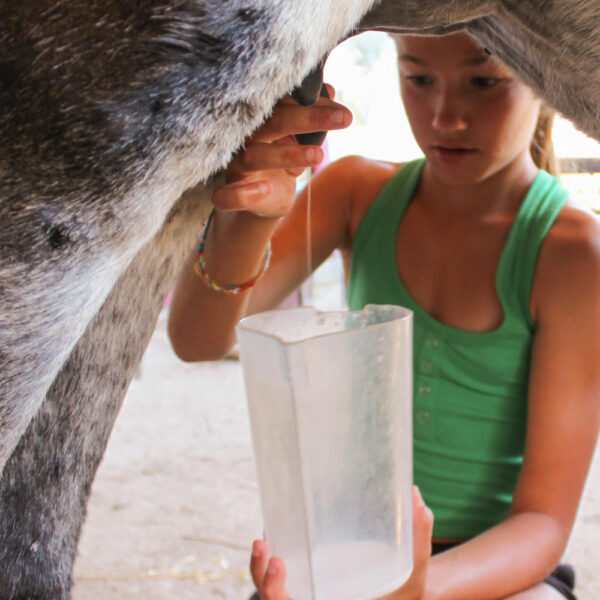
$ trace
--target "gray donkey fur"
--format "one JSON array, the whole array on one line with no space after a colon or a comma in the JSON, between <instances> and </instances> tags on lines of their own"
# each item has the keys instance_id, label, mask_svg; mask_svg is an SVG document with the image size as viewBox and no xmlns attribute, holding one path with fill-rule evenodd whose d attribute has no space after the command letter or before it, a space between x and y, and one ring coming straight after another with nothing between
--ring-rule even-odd
<instances>
[{"instance_id":1,"label":"gray donkey fur","mask_svg":"<svg viewBox=\"0 0 600 600\"><path fill-rule=\"evenodd\" d=\"M4 0L0 5L0 474L0 600L69 599L71 572L90 487L124 394L148 341L164 299L207 214L212 180L249 133L265 119L277 99L299 84L337 42L356 31L370 29L438 33L464 27L524 78L542 97L594 137L600 138L600 3L595 0L383 0L111 0Z\"/></svg>"}]
</instances>

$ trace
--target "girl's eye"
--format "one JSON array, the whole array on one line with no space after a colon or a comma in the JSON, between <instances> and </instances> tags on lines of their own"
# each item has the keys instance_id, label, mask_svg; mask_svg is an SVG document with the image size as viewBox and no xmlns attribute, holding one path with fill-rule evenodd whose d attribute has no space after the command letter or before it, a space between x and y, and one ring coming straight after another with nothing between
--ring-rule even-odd
<instances>
[{"instance_id":1,"label":"girl's eye","mask_svg":"<svg viewBox=\"0 0 600 600\"><path fill-rule=\"evenodd\" d=\"M476 76L471 79L471 83L476 87L482 89L488 89L494 86L499 83L501 79L496 77Z\"/></svg>"},{"instance_id":2,"label":"girl's eye","mask_svg":"<svg viewBox=\"0 0 600 600\"><path fill-rule=\"evenodd\" d=\"M406 75L405 78L409 81L415 86L422 87L430 84L433 82L433 78L427 75Z\"/></svg>"}]
</instances>

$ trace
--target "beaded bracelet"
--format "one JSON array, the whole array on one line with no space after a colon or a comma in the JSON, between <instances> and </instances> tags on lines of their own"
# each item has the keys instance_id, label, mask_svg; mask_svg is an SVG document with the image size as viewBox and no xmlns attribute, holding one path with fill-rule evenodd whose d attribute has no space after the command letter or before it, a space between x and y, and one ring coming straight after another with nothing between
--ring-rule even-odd
<instances>
[{"instance_id":1,"label":"beaded bracelet","mask_svg":"<svg viewBox=\"0 0 600 600\"><path fill-rule=\"evenodd\" d=\"M195 271L202 279L206 285L215 291L229 295L237 295L253 287L265 273L270 263L271 255L271 242L270 239L265 250L262 266L257 276L251 280L240 285L233 285L227 286L217 283L206 271L204 255L206 236L214 214L214 208L210 214L204 229L203 235L197 251L197 259L194 265Z\"/></svg>"}]
</instances>

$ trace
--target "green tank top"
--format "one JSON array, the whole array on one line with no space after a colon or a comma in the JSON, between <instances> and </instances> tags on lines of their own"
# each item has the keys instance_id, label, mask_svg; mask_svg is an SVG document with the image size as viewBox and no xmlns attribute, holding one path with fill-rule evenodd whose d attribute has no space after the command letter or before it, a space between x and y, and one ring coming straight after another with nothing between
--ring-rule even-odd
<instances>
[{"instance_id":1,"label":"green tank top","mask_svg":"<svg viewBox=\"0 0 600 600\"><path fill-rule=\"evenodd\" d=\"M507 517L522 462L525 436L531 347L535 324L530 314L530 292L539 250L547 233L564 204L568 195L555 177L541 170L527 192L509 234L496 271L496 288L504 313L503 323L496 329L488 332L470 332L441 324L412 300L399 276L395 256L396 233L406 207L416 189L425 159L420 159L404 166L390 179L363 217L354 240L348 293L349 309L358 310L369 304L395 304L404 306L414 311L414 391L413 414L414 446L414 479L435 516L434 536L440 538L471 538Z\"/></svg>"}]
</instances>

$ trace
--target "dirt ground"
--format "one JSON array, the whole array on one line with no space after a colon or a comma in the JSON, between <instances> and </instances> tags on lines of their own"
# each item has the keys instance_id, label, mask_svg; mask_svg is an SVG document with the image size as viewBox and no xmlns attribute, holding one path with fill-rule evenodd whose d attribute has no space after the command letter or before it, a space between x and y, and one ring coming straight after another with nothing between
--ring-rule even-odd
<instances>
[{"instance_id":1,"label":"dirt ground","mask_svg":"<svg viewBox=\"0 0 600 600\"><path fill-rule=\"evenodd\" d=\"M133 381L118 419L94 485L75 569L74 600L179 600L246 599L252 590L247 568L252 539L262 534L258 494L240 364L236 360L186 366L175 358L166 339L164 313L141 365L139 376ZM566 559L576 565L580 600L600 599L600 457L597 453Z\"/></svg>"}]
</instances>

